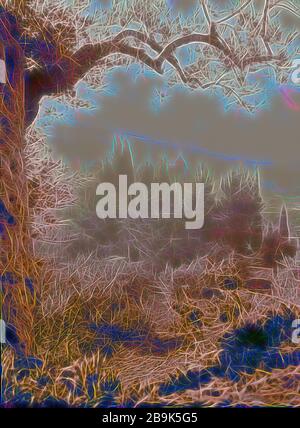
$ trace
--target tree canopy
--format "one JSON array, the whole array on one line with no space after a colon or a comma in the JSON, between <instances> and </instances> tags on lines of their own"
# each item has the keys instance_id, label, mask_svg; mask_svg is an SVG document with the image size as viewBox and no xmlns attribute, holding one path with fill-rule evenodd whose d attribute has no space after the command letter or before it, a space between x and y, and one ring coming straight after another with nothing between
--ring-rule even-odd
<instances>
[{"instance_id":1,"label":"tree canopy","mask_svg":"<svg viewBox=\"0 0 300 428\"><path fill-rule=\"evenodd\" d=\"M298 1L266 0L259 3L255 0L235 1L221 7L214 1L200 0L192 14L185 16L175 13L165 0L150 1L134 0L121 2L113 1L110 8L89 10L95 2L83 1L24 0L20 1L6 1L0 11L2 26L1 37L5 44L4 26L21 47L27 60L26 79L26 114L27 124L31 123L37 114L39 102L43 96L61 94L68 90L98 64L97 71L93 71L93 78L101 85L101 73L108 68L138 62L160 74L167 74L170 84L181 83L193 89L221 88L225 95L251 112L255 107L247 101L247 97L259 91L259 87L248 80L249 74L269 67L281 83L288 79L293 59L300 53L299 42L299 32L296 28L284 29L280 21L282 12L294 18L300 18ZM188 58L183 60L180 54L183 48L188 49Z\"/></svg>"}]
</instances>

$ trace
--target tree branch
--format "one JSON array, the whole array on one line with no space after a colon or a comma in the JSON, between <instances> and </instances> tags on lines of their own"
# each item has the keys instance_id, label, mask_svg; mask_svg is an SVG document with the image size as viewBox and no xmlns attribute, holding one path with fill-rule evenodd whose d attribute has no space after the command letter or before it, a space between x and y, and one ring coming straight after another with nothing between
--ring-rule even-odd
<instances>
[{"instance_id":1,"label":"tree branch","mask_svg":"<svg viewBox=\"0 0 300 428\"><path fill-rule=\"evenodd\" d=\"M136 30L132 30L128 29L129 30L124 30L119 33L114 39L115 42L118 42L130 37L132 37L142 42L148 46L154 51L159 54L163 51L163 47L153 39L147 35L141 32ZM168 55L168 61L174 68L178 73L181 79L185 84L186 78L185 74L182 69L177 58L172 55Z\"/></svg>"},{"instance_id":2,"label":"tree branch","mask_svg":"<svg viewBox=\"0 0 300 428\"><path fill-rule=\"evenodd\" d=\"M43 96L61 93L71 88L92 68L96 65L98 61L116 53L129 56L147 65L158 73L162 75L162 62L151 58L143 49L130 46L123 41L127 38L133 38L145 44L158 54L164 49L158 43L147 35L136 30L132 30L128 29L120 32L112 39L95 44L86 45L77 50L75 53L62 59L57 63L28 72L26 76L26 119L27 125L33 121L37 113L39 101ZM173 55L169 55L167 59L177 72L183 83L187 83L187 78L178 61Z\"/></svg>"},{"instance_id":3,"label":"tree branch","mask_svg":"<svg viewBox=\"0 0 300 428\"><path fill-rule=\"evenodd\" d=\"M261 63L274 60L278 60L281 58L278 56L266 55L256 55L245 57L241 59L238 59L237 55L229 48L227 44L224 44L218 35L212 36L209 34L203 34L195 33L190 35L180 37L166 46L156 60L157 60L161 66L163 62L170 55L179 47L185 46L194 43L202 43L214 47L223 53L227 59L240 69L243 70L247 66L257 63Z\"/></svg>"},{"instance_id":4,"label":"tree branch","mask_svg":"<svg viewBox=\"0 0 300 428\"><path fill-rule=\"evenodd\" d=\"M240 61L240 65L242 69L246 68L248 66L256 64L268 63L272 61L277 61L281 60L281 59L280 55L276 56L272 55L256 55L252 56L249 56Z\"/></svg>"},{"instance_id":5,"label":"tree branch","mask_svg":"<svg viewBox=\"0 0 300 428\"><path fill-rule=\"evenodd\" d=\"M253 0L247 0L243 5L229 15L225 17L218 20L217 23L220 24L225 22L231 19L236 16L249 5L251 4Z\"/></svg>"},{"instance_id":6,"label":"tree branch","mask_svg":"<svg viewBox=\"0 0 300 428\"><path fill-rule=\"evenodd\" d=\"M262 18L262 27L261 34L263 38L265 38L267 34L268 15L269 10L269 6L270 0L265 0L264 8Z\"/></svg>"},{"instance_id":7,"label":"tree branch","mask_svg":"<svg viewBox=\"0 0 300 428\"><path fill-rule=\"evenodd\" d=\"M25 77L26 103L26 122L27 126L33 121L37 113L40 99L44 96L49 95L60 94L70 89L91 69L96 65L98 61L116 53L128 55L145 64L161 75L162 71L157 62L146 53L143 49L132 47L122 42L117 42L109 40L96 44L91 44L83 46L73 54L67 57L64 57L54 64L28 72Z\"/></svg>"},{"instance_id":8,"label":"tree branch","mask_svg":"<svg viewBox=\"0 0 300 428\"><path fill-rule=\"evenodd\" d=\"M294 9L293 7L286 4L280 4L280 1L271 6L270 9L271 10L275 8L280 8L286 10L299 18L300 18L300 14L299 11Z\"/></svg>"},{"instance_id":9,"label":"tree branch","mask_svg":"<svg viewBox=\"0 0 300 428\"><path fill-rule=\"evenodd\" d=\"M75 53L65 56L54 63L28 73L26 77L26 96L27 104L26 111L27 115L26 119L28 124L32 122L38 110L38 103L43 96L62 93L71 88L90 70L101 60L115 54L128 56L148 66L159 74L163 74L163 66L166 61L174 67L183 83L188 83L195 80L187 76L175 55L175 51L181 47L196 43L207 45L215 49L224 55L224 61L230 64L235 73L235 67L242 71L250 65L279 60L280 56L273 56L271 50L266 44L268 55L247 55L241 58L220 35L217 30L217 24L222 24L238 14L250 4L252 0L248 0L238 9L226 17L221 19L215 23L210 21L210 31L206 33L196 33L180 36L163 47L152 38L142 32L134 30L123 30L114 37L95 44L88 44L78 49ZM153 58L144 48L131 46L126 40L131 38L143 44L147 48L153 50L157 55ZM272 8L266 0L262 19L263 27L262 34L265 35L269 10Z\"/></svg>"},{"instance_id":10,"label":"tree branch","mask_svg":"<svg viewBox=\"0 0 300 428\"><path fill-rule=\"evenodd\" d=\"M208 10L206 3L206 0L202 0L200 1L204 14L204 15L209 26L211 25L211 20Z\"/></svg>"}]
</instances>

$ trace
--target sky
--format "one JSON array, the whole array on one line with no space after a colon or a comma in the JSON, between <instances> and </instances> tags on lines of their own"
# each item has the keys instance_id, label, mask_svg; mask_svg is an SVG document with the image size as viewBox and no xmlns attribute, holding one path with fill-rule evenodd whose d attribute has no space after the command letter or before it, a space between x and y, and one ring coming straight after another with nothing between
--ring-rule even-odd
<instances>
[{"instance_id":1,"label":"sky","mask_svg":"<svg viewBox=\"0 0 300 428\"><path fill-rule=\"evenodd\" d=\"M135 162L141 162L149 157L155 159L165 155L172 160L181 155L189 162L203 162L217 174L221 174L241 164L250 168L259 167L265 191L274 191L281 195L296 197L300 194L299 141L300 85L295 85L290 79L285 85L279 86L271 70L261 70L250 78L259 83L262 89L259 101L265 100L264 107L254 115L247 115L239 108L227 109L228 100L217 91L191 91L181 85L170 88L165 77L159 77L151 70L141 73L141 68L137 63L127 69L119 68L106 73L106 87L93 90L81 81L76 88L78 98L89 103L91 108L73 109L53 99L44 99L37 125L42 127L48 135L50 145L56 156L61 157L72 165L83 164L92 165L106 156L110 148L114 135L124 135L134 148ZM174 8L175 13L190 13L195 2L187 0L168 0L169 6ZM100 7L110 7L110 1L91 1L90 12ZM49 115L45 113L49 107L56 109L62 116L49 122ZM283 15L283 25L290 26L292 22Z\"/></svg>"}]
</instances>

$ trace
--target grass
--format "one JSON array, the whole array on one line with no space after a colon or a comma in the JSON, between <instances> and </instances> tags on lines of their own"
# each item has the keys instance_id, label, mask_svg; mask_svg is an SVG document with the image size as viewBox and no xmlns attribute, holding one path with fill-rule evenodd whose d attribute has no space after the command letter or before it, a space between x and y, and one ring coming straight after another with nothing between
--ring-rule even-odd
<instances>
[{"instance_id":1,"label":"grass","mask_svg":"<svg viewBox=\"0 0 300 428\"><path fill-rule=\"evenodd\" d=\"M217 199L217 185L215 179L198 169L208 183L209 211L217 223L225 203L228 220L221 219L227 233L218 240L214 239L215 223L210 223L210 231L199 231L198 241L206 245L198 251L186 252L184 260L173 260L177 252L160 254L160 265L150 253L139 251L134 260L126 254L113 253L117 247L107 243L108 254L98 250L103 244L93 232L89 238L95 242L83 247L82 251L68 253L68 246L73 242L79 243L87 238L81 220L87 213L80 208L86 200L91 213L93 206L91 183L98 183L99 176L87 178L75 173L73 187L66 178L67 171L61 162L53 162L44 150L43 162L36 162L45 148L36 135L30 142L30 159L32 176L40 177L39 181L30 177L32 209L32 226L37 254L43 261L40 289L32 313L32 355L24 355L20 341L13 327L9 325L9 343L2 348L2 406L45 406L125 407L145 405L178 406L185 405L222 406L299 406L299 357L289 334L281 335L282 328L287 332L291 319L299 318L300 293L298 260L290 254L278 253L272 266L266 266L260 252L266 235L271 232L284 242L290 237L281 237L279 227L266 227L262 198L258 190L258 177L244 173L240 177L246 184L232 191L233 175L228 175L222 198ZM260 231L262 245L257 247L257 239L252 247L250 238L244 231L229 242L226 238L231 230L230 213L241 217L250 230ZM158 224L160 233L147 246L155 249L155 239L169 240L176 227L158 223L147 225L152 236ZM246 286L249 278L262 278L270 281L273 287L266 293L249 291ZM283 211L280 223L282 232L287 230L287 214ZM184 249L192 242L182 235L180 244ZM254 209L238 209L241 199ZM117 235L129 229L128 224L121 223ZM76 184L82 184L83 193L76 194ZM161 171L153 166L153 172L159 180ZM109 239L115 237L96 224ZM270 323L279 316L282 321L270 327ZM109 173L117 174L112 160ZM70 222L66 212L75 214ZM239 351L245 360L236 360ZM131 171L133 178L142 172ZM91 200L82 198L89 192Z\"/></svg>"},{"instance_id":2,"label":"grass","mask_svg":"<svg viewBox=\"0 0 300 428\"><path fill-rule=\"evenodd\" d=\"M180 165L170 168L167 161L154 165L133 166L128 151L117 148L113 157L89 177L69 171L62 163L51 158L42 135L32 128L28 130L24 162L27 167L31 231L34 255L14 264L19 275L26 274L17 288L13 277L17 272L1 272L1 296L13 296L20 325L7 325L8 343L1 348L1 405L9 407L54 406L135 406L157 404L164 406L199 405L210 406L299 406L299 359L287 333L292 317L299 318L299 265L297 257L297 243L293 237L286 207L282 208L278 221L272 223L266 216L258 174L243 170L230 172L219 181L201 166L187 172ZM117 29L128 27L134 17L139 29L156 35L164 46L184 32L207 31L207 22L197 14L177 18L163 0L156 2L133 1L113 2L113 9L86 21L82 14L88 6L87 0L69 9L63 8L63 2L38 0L29 2L36 12L42 10L45 16L27 13L19 2L4 1L25 19L26 33L47 36L48 41L58 43L61 55L76 45L108 37ZM132 177L145 180L198 180L206 183L206 224L203 230L187 234L179 221L165 221L100 223L95 217L95 186L99 181L115 179L122 171ZM244 97L261 89L241 84L239 94L233 88L236 76L226 62L216 70L227 73L226 85L212 72L210 59L224 60L209 47L198 50L187 71L198 80L200 70L202 83L211 82L220 87L230 102L234 100L250 111L258 106L247 105ZM103 68L131 64L130 60L114 57L85 78L88 83L98 88L105 85ZM234 27L237 33L253 32L258 24L251 11L244 14ZM266 279L272 284L267 293L249 291L246 284L249 278ZM278 51L287 44L283 33L276 37L278 25L271 25L269 38ZM241 55L258 48L251 44L241 45ZM11 223L10 214L0 207L0 219ZM220 32L226 39L232 34L226 25ZM24 324L31 326L29 333L18 335ZM78 101L69 94L66 101L78 107ZM39 273L33 282L27 265ZM177 84L181 80L173 74L169 84ZM31 356L25 353L26 346L31 349ZM28 55L36 54L34 45ZM28 67L37 66L28 59ZM7 165L6 173L11 177L11 170Z\"/></svg>"},{"instance_id":3,"label":"grass","mask_svg":"<svg viewBox=\"0 0 300 428\"><path fill-rule=\"evenodd\" d=\"M113 397L120 406L131 400L136 406L140 401L179 404L199 400L209 405L219 405L226 399L235 404L243 403L254 406L254 401L267 405L275 404L290 405L291 401L298 404L297 386L299 381L298 367L266 369L259 364L251 373L247 373L248 360L242 365L239 379L216 375L210 377L205 385L198 387L181 379L181 386L170 393L159 394L164 385L172 384L176 386L178 377L217 366L220 360L226 334L240 336L239 345L250 352L252 345L265 352L266 342L270 337L260 327L247 329L247 325L265 324L276 315L280 314L284 320L289 318L291 311L295 318L299 317L299 281L290 282L285 300L281 294L282 282L268 295L257 294L244 289L242 284L234 291L222 287L222 271L216 266L208 267L208 260L193 261L188 269L181 268L163 272L158 277L143 271L143 267L120 261L105 261L101 264L90 266L89 275L93 274L99 279L88 287L82 275L71 288L63 278L61 284L54 284L42 293L34 330L37 364L33 364L28 371L21 357L8 346L3 350L3 378L6 382L4 397L13 403L19 399L21 394L30 394L30 403L45 403L49 397L65 401L69 405L97 406L103 398L103 392L100 384L111 379L119 384ZM279 345L283 356L296 350L287 336ZM203 292L213 275L216 279L213 289L213 295L203 297ZM287 390L280 386L280 380L287 377L288 372L291 385ZM289 303L287 296L297 293L297 299ZM261 388L256 388L257 377L261 379ZM281 325L275 325L275 334L281 331ZM221 394L217 397L209 395L216 390ZM270 383L275 385L273 390Z\"/></svg>"}]
</instances>

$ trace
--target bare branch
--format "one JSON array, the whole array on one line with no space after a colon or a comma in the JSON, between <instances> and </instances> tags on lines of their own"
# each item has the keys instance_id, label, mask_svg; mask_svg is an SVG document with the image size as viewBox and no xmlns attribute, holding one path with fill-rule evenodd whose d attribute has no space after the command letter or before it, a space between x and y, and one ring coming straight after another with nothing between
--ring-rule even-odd
<instances>
[{"instance_id":1,"label":"bare branch","mask_svg":"<svg viewBox=\"0 0 300 428\"><path fill-rule=\"evenodd\" d=\"M124 30L119 33L114 39L115 42L118 42L127 38L132 37L144 43L157 53L161 53L163 51L163 47L154 40L147 35L139 31L135 30L127 29L129 30ZM173 55L169 55L168 57L168 61L177 71L180 77L183 82L186 82L186 77L177 59Z\"/></svg>"},{"instance_id":2,"label":"bare branch","mask_svg":"<svg viewBox=\"0 0 300 428\"><path fill-rule=\"evenodd\" d=\"M212 46L223 52L225 55L231 57L232 55L231 51L222 43L217 35L205 34L197 33L193 33L193 34L182 36L176 39L170 43L165 47L157 58L157 62L161 63L172 54L177 48L195 43L200 43ZM232 58L234 63L234 58Z\"/></svg>"},{"instance_id":3,"label":"bare branch","mask_svg":"<svg viewBox=\"0 0 300 428\"><path fill-rule=\"evenodd\" d=\"M204 15L209 26L211 25L211 20L208 10L206 3L206 0L202 0L200 1L204 14Z\"/></svg>"},{"instance_id":4,"label":"bare branch","mask_svg":"<svg viewBox=\"0 0 300 428\"><path fill-rule=\"evenodd\" d=\"M152 37L141 31L126 29L111 37L95 44L86 44L73 53L62 53L58 61L29 72L26 81L26 87L28 103L28 121L32 120L37 111L39 100L45 95L59 94L71 88L95 66L100 63L104 66L108 65L107 57L112 56L123 56L131 58L147 66L159 74L164 74L164 63L168 62L175 70L182 82L189 85L195 85L196 80L185 71L176 56L176 49L193 44L200 44L216 50L216 60L224 63L225 69L233 72L233 77L241 86L244 78L242 72L252 65L265 63L272 67L275 61L283 61L283 54L273 54L271 44L276 36L276 28L272 33L271 39L268 30L271 10L276 7L285 9L295 14L297 11L288 3L277 2L272 4L269 0L265 0L261 19L256 28L260 28L258 34L254 28L255 35L261 38L267 53L260 52L258 41L252 38L249 42L249 46L242 46L235 25L232 29L227 21L240 14L244 21L243 26L248 25L250 29L254 22L243 11L251 4L252 0L248 0L236 10L229 15L215 22L211 20L205 0L200 0L206 19L210 26L209 31L205 33L196 32L182 35L164 44L158 42ZM227 38L223 36L225 26L231 28L230 36ZM203 88L205 84L199 82L199 86Z\"/></svg>"},{"instance_id":5,"label":"bare branch","mask_svg":"<svg viewBox=\"0 0 300 428\"><path fill-rule=\"evenodd\" d=\"M262 37L265 38L267 33L267 29L268 21L269 17L268 16L270 0L265 0L264 8L262 17L261 22L262 26L261 33Z\"/></svg>"},{"instance_id":6,"label":"bare branch","mask_svg":"<svg viewBox=\"0 0 300 428\"><path fill-rule=\"evenodd\" d=\"M278 2L270 7L270 10L276 8L280 8L286 10L296 16L300 18L300 13L292 7L286 4L280 4L280 2Z\"/></svg>"},{"instance_id":7,"label":"bare branch","mask_svg":"<svg viewBox=\"0 0 300 428\"><path fill-rule=\"evenodd\" d=\"M175 40L165 47L161 54L157 58L157 60L160 64L179 47L188 45L194 43L201 43L209 45L216 48L222 52L234 65L243 70L246 66L257 63L261 63L281 59L277 56L267 55L255 55L242 58L244 59L239 60L234 52L231 51L230 48L222 43L218 35L213 37L209 34L203 34L196 33L180 37Z\"/></svg>"},{"instance_id":8,"label":"bare branch","mask_svg":"<svg viewBox=\"0 0 300 428\"><path fill-rule=\"evenodd\" d=\"M243 59L240 63L241 68L243 69L248 66L251 65L257 64L268 63L273 61L277 61L281 60L281 59L280 55L276 56L272 55L255 55L253 56L249 56Z\"/></svg>"},{"instance_id":9,"label":"bare branch","mask_svg":"<svg viewBox=\"0 0 300 428\"><path fill-rule=\"evenodd\" d=\"M269 14L270 0L265 0L264 8L263 10L263 14L260 23L257 25L262 27L261 30L260 34L265 47L269 55L273 55L273 52L270 45L269 41L267 39L267 32L269 20Z\"/></svg>"},{"instance_id":10,"label":"bare branch","mask_svg":"<svg viewBox=\"0 0 300 428\"><path fill-rule=\"evenodd\" d=\"M217 21L218 24L223 23L231 19L236 16L249 5L251 4L253 0L247 0L242 6L233 12L229 15Z\"/></svg>"}]
</instances>

